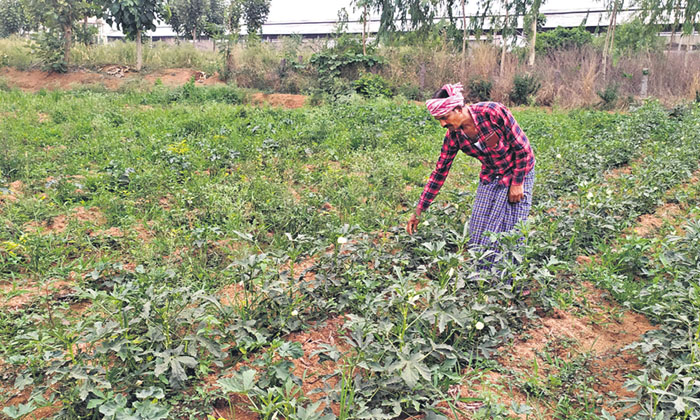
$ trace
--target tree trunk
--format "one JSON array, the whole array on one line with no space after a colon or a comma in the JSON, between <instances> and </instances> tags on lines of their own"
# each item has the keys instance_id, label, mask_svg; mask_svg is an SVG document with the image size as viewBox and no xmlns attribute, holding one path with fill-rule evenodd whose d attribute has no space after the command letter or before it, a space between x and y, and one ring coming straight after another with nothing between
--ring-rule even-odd
<instances>
[{"instance_id":1,"label":"tree trunk","mask_svg":"<svg viewBox=\"0 0 700 420\"><path fill-rule=\"evenodd\" d=\"M613 23L611 36L610 40L609 53L612 55L614 44L616 28L616 24L617 12L618 8L616 7L615 6L613 13ZM624 0L622 0L620 4L621 9L624 5Z\"/></svg>"},{"instance_id":2,"label":"tree trunk","mask_svg":"<svg viewBox=\"0 0 700 420\"><path fill-rule=\"evenodd\" d=\"M679 11L681 0L677 0L674 15L674 22L672 26L672 30L669 43L669 49L670 51L673 47L673 43L679 20Z\"/></svg>"},{"instance_id":3,"label":"tree trunk","mask_svg":"<svg viewBox=\"0 0 700 420\"><path fill-rule=\"evenodd\" d=\"M603 76L603 80L607 79L606 78L607 72L607 58L611 53L613 44L614 36L614 29L616 25L616 16L618 4L617 0L615 0L613 5L613 9L610 22L607 30L605 43L603 53L602 68Z\"/></svg>"},{"instance_id":4,"label":"tree trunk","mask_svg":"<svg viewBox=\"0 0 700 420\"><path fill-rule=\"evenodd\" d=\"M197 29L196 25L195 25L192 30L193 45L194 43L195 45L198 40L197 37Z\"/></svg>"},{"instance_id":5,"label":"tree trunk","mask_svg":"<svg viewBox=\"0 0 700 420\"><path fill-rule=\"evenodd\" d=\"M363 26L362 39L363 51L363 55L367 55L366 49L366 45L368 36L367 31L368 21L367 23L368 15L368 6L366 5L364 6L363 17Z\"/></svg>"},{"instance_id":6,"label":"tree trunk","mask_svg":"<svg viewBox=\"0 0 700 420\"><path fill-rule=\"evenodd\" d=\"M694 36L695 30L695 18L692 19L691 31L688 37L686 45L686 51L684 55L684 67L688 67L688 60L692 46L693 34Z\"/></svg>"},{"instance_id":7,"label":"tree trunk","mask_svg":"<svg viewBox=\"0 0 700 420\"><path fill-rule=\"evenodd\" d=\"M503 78L505 64L507 43L506 40L506 29L508 28L509 8L506 3L506 11L504 25L502 31L502 43L501 56L499 76Z\"/></svg>"},{"instance_id":8,"label":"tree trunk","mask_svg":"<svg viewBox=\"0 0 700 420\"><path fill-rule=\"evenodd\" d=\"M466 10L465 6L466 2L466 0L462 0L461 4L462 8L463 28L463 39L462 48L463 62L463 66L465 65L466 61L467 36L467 27Z\"/></svg>"},{"instance_id":9,"label":"tree trunk","mask_svg":"<svg viewBox=\"0 0 700 420\"><path fill-rule=\"evenodd\" d=\"M537 24L539 15L539 11L541 0L535 0L532 7L531 37L529 48L529 54L528 65L530 68L534 68L535 58L535 47L537 32Z\"/></svg>"},{"instance_id":10,"label":"tree trunk","mask_svg":"<svg viewBox=\"0 0 700 420\"><path fill-rule=\"evenodd\" d=\"M72 25L64 25L64 61L67 66L70 62L70 51L72 47Z\"/></svg>"},{"instance_id":11,"label":"tree trunk","mask_svg":"<svg viewBox=\"0 0 700 420\"><path fill-rule=\"evenodd\" d=\"M142 52L142 32L139 28L139 30L137 30L136 38L135 43L136 41L136 70L140 72L142 68L143 61Z\"/></svg>"},{"instance_id":12,"label":"tree trunk","mask_svg":"<svg viewBox=\"0 0 700 420\"><path fill-rule=\"evenodd\" d=\"M227 40L226 53L226 64L225 81L228 82L232 77L234 73L234 68L235 64L233 52L233 43L231 39Z\"/></svg>"}]
</instances>

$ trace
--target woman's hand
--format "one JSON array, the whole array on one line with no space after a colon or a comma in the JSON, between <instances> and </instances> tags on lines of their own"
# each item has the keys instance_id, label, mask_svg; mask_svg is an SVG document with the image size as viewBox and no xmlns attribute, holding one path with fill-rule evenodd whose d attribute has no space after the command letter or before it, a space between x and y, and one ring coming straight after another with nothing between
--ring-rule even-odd
<instances>
[{"instance_id":1,"label":"woman's hand","mask_svg":"<svg viewBox=\"0 0 700 420\"><path fill-rule=\"evenodd\" d=\"M521 201L524 195L523 190L523 186L521 185L511 185L509 189L508 198L509 202L512 203L517 203Z\"/></svg>"},{"instance_id":2,"label":"woman's hand","mask_svg":"<svg viewBox=\"0 0 700 420\"><path fill-rule=\"evenodd\" d=\"M413 214L407 224L406 229L406 230L409 235L414 235L412 234L416 232L419 222L419 217L415 214Z\"/></svg>"}]
</instances>

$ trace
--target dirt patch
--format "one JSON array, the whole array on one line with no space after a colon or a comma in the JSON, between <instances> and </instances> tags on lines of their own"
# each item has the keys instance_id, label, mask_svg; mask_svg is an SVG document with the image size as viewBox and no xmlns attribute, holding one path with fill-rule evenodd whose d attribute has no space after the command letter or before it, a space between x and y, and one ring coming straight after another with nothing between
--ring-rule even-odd
<instances>
[{"instance_id":1,"label":"dirt patch","mask_svg":"<svg viewBox=\"0 0 700 420\"><path fill-rule=\"evenodd\" d=\"M576 258L576 263L579 265L584 265L591 264L593 260L591 257L582 255Z\"/></svg>"},{"instance_id":2,"label":"dirt patch","mask_svg":"<svg viewBox=\"0 0 700 420\"><path fill-rule=\"evenodd\" d=\"M175 86L181 86L188 82L194 77L196 84L207 85L212 85L225 84L225 82L219 79L218 74L210 75L200 71L186 68L175 68L158 71L141 77L153 85L158 79L163 85L172 87Z\"/></svg>"},{"instance_id":3,"label":"dirt patch","mask_svg":"<svg viewBox=\"0 0 700 420\"><path fill-rule=\"evenodd\" d=\"M167 195L159 199L159 204L162 209L166 211L170 211L172 208L172 204L173 199L172 195Z\"/></svg>"},{"instance_id":4,"label":"dirt patch","mask_svg":"<svg viewBox=\"0 0 700 420\"><path fill-rule=\"evenodd\" d=\"M308 397L311 402L316 402L326 396L323 391L336 385L338 379L333 375L338 364L331 362L321 363L319 355L311 355L323 345L335 346L341 352L347 351L349 347L342 339L342 327L346 320L346 316L337 316L312 327L309 331L298 332L285 337L285 341L299 343L302 347L304 354L301 358L292 361L294 365L292 373L303 380L301 387L301 395ZM251 420L258 420L259 416L247 409L249 403L245 397L235 394L230 396L230 401L234 408L235 414L229 407L228 401L218 401L213 409L217 417ZM340 408L335 404L330 407L337 417ZM246 362L234 367L234 371L250 364ZM209 378L208 383L215 383L217 378ZM323 403L319 409L324 409Z\"/></svg>"},{"instance_id":5,"label":"dirt patch","mask_svg":"<svg viewBox=\"0 0 700 420\"><path fill-rule=\"evenodd\" d=\"M60 402L57 402L52 405L37 408L24 418L37 420L44 419L53 419L60 410L62 406ZM0 413L6 407L15 406L19 404L26 404L29 400L31 396L31 389L27 388L27 389L4 402L0 403ZM44 395L45 399L48 395L48 394Z\"/></svg>"},{"instance_id":6,"label":"dirt patch","mask_svg":"<svg viewBox=\"0 0 700 420\"><path fill-rule=\"evenodd\" d=\"M20 71L10 67L3 67L3 77L9 85L30 92L36 92L42 89L46 89L50 90L57 89L67 89L82 85L90 84L103 83L106 81L106 77L98 73L85 70L81 70L65 73L50 73L38 70Z\"/></svg>"},{"instance_id":7,"label":"dirt patch","mask_svg":"<svg viewBox=\"0 0 700 420\"><path fill-rule=\"evenodd\" d=\"M66 297L74 292L73 285L74 281L58 280L53 280L44 285L39 285L33 282L28 281L24 284L17 285L8 283L0 284L0 307L12 310L18 310L42 298L60 299Z\"/></svg>"},{"instance_id":8,"label":"dirt patch","mask_svg":"<svg viewBox=\"0 0 700 420\"><path fill-rule=\"evenodd\" d=\"M637 224L634 229L634 232L638 235L643 237L647 237L649 236L663 225L663 219L652 214L645 214L640 217Z\"/></svg>"},{"instance_id":9,"label":"dirt patch","mask_svg":"<svg viewBox=\"0 0 700 420\"><path fill-rule=\"evenodd\" d=\"M346 320L346 316L337 316L308 331L291 334L286 340L300 343L304 352L304 356L294 361L293 375L303 379L302 390L304 395L308 396L313 403L326 396L324 390L335 386L339 379L333 375L339 364L332 362L321 363L319 355L311 355L323 345L335 346L339 351L344 352L349 351L349 346L342 339L342 328ZM337 417L339 414L339 407L334 405L330 407Z\"/></svg>"},{"instance_id":10,"label":"dirt patch","mask_svg":"<svg viewBox=\"0 0 700 420\"><path fill-rule=\"evenodd\" d=\"M116 238L120 238L124 236L123 232L120 228L116 227L111 227L111 228L104 230L95 231L90 233L91 238L92 237L99 237L103 236Z\"/></svg>"},{"instance_id":11,"label":"dirt patch","mask_svg":"<svg viewBox=\"0 0 700 420\"><path fill-rule=\"evenodd\" d=\"M18 180L13 182L8 185L7 191L0 191L0 204L7 202L14 202L18 200L22 196L24 192L24 183Z\"/></svg>"},{"instance_id":12,"label":"dirt patch","mask_svg":"<svg viewBox=\"0 0 700 420\"><path fill-rule=\"evenodd\" d=\"M623 166L611 170L606 173L605 175L605 179L608 180L620 178L625 175L629 175L633 172L630 166Z\"/></svg>"},{"instance_id":13,"label":"dirt patch","mask_svg":"<svg viewBox=\"0 0 700 420\"><path fill-rule=\"evenodd\" d=\"M276 94L254 93L251 98L251 103L258 105L268 105L266 106L294 109L303 107L306 103L307 97L303 95L285 94Z\"/></svg>"},{"instance_id":14,"label":"dirt patch","mask_svg":"<svg viewBox=\"0 0 700 420\"><path fill-rule=\"evenodd\" d=\"M84 223L90 223L98 226L103 225L106 221L99 208L95 207L88 208L82 207L75 207L69 215L59 215L47 221L40 222L36 221L26 223L23 227L26 232L38 232L44 235L63 233L72 219Z\"/></svg>"},{"instance_id":15,"label":"dirt patch","mask_svg":"<svg viewBox=\"0 0 700 420\"><path fill-rule=\"evenodd\" d=\"M135 233L136 232L137 237L141 242L148 243L152 240L155 235L153 231L142 224L138 224L131 227ZM149 221L145 224L149 227L151 227L156 223L153 221Z\"/></svg>"},{"instance_id":16,"label":"dirt patch","mask_svg":"<svg viewBox=\"0 0 700 420\"><path fill-rule=\"evenodd\" d=\"M73 209L73 218L81 222L87 222L99 225L106 223L106 219L102 214L100 209L96 207L92 207L88 209L84 207L77 207Z\"/></svg>"},{"instance_id":17,"label":"dirt patch","mask_svg":"<svg viewBox=\"0 0 700 420\"><path fill-rule=\"evenodd\" d=\"M298 203L302 201L302 197L301 196L292 186L288 186L288 190L293 199L295 203Z\"/></svg>"},{"instance_id":18,"label":"dirt patch","mask_svg":"<svg viewBox=\"0 0 700 420\"><path fill-rule=\"evenodd\" d=\"M220 300L223 305L240 307L245 304L245 290L244 286L240 283L234 283L223 287L219 292L219 296Z\"/></svg>"},{"instance_id":19,"label":"dirt patch","mask_svg":"<svg viewBox=\"0 0 700 420\"><path fill-rule=\"evenodd\" d=\"M559 368L551 363L554 357L570 362L576 359L582 364L578 376L590 378L593 388L607 400L605 405L610 412L619 398L632 397L631 393L623 388L625 376L641 368L636 357L622 350L629 344L639 341L645 333L654 328L643 315L623 310L607 300L606 293L584 282L578 303L583 307L579 315L557 309L521 335L512 343L499 349L498 362L512 373L514 378L533 378L534 382L546 384L549 376L558 374ZM508 395L504 395L502 386L497 387L489 386L488 390L501 398L500 402L509 405L511 400L520 404L528 400L526 392L518 388L511 389ZM512 383L511 375L497 375L490 382L503 385L504 381ZM552 413L537 410L546 417ZM459 392L469 393L469 387ZM630 413L616 413L624 417ZM532 397L528 403L532 408ZM538 370L533 370L533 366L538 366Z\"/></svg>"},{"instance_id":20,"label":"dirt patch","mask_svg":"<svg viewBox=\"0 0 700 420\"><path fill-rule=\"evenodd\" d=\"M125 83L137 80L145 80L152 86L158 79L166 86L178 86L186 84L193 76L198 84L209 85L224 84L217 75L207 75L200 71L179 68L159 71L145 75L129 71L114 71L115 66L108 66L99 72L82 69L65 73L50 73L37 70L21 71L8 67L3 68L3 77L9 85L30 92L36 92L42 89L52 90L57 89L70 89L78 86L99 84L109 89L115 90L119 88Z\"/></svg>"},{"instance_id":21,"label":"dirt patch","mask_svg":"<svg viewBox=\"0 0 700 420\"><path fill-rule=\"evenodd\" d=\"M647 214L640 216L633 230L638 235L642 237L650 237L659 229L663 226L665 221L669 221L679 216L682 212L681 208L677 204L671 203L667 203L659 207L658 207L654 214Z\"/></svg>"}]
</instances>

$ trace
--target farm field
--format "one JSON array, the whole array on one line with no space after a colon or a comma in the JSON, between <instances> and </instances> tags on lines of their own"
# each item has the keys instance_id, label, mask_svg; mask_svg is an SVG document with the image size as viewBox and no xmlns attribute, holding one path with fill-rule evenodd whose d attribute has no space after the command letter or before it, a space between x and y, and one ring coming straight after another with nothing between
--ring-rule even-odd
<instances>
[{"instance_id":1,"label":"farm field","mask_svg":"<svg viewBox=\"0 0 700 420\"><path fill-rule=\"evenodd\" d=\"M356 100L300 109L261 108L243 104L244 96L230 87L198 87L188 84L180 88L157 86L148 92L112 92L95 88L31 93L0 91L0 340L0 405L6 418L207 419L375 419L416 418L645 419L700 419L700 108L695 104L667 110L652 100L625 114L583 110L514 109L514 114L532 142L537 158L537 177L532 214L523 232L500 238L506 257L490 270L482 269L478 255L466 248L468 219L479 172L476 162L460 154L443 189L413 237L403 229L439 153L444 131L419 104L386 100Z\"/></svg>"}]
</instances>

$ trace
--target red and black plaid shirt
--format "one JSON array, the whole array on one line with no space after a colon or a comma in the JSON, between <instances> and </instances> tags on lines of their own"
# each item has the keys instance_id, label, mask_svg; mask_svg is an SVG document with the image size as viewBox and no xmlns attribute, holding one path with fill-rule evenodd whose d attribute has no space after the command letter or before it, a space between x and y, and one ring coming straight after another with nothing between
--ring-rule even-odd
<instances>
[{"instance_id":1,"label":"red and black plaid shirt","mask_svg":"<svg viewBox=\"0 0 700 420\"><path fill-rule=\"evenodd\" d=\"M482 102L465 107L470 113L477 127L478 135L476 139L471 139L461 130L448 130L444 140L440 156L421 196L418 206L422 211L428 208L444 183L457 152L461 149L465 154L477 158L482 164L480 178L482 182L488 183L498 180L503 186L516 185L522 185L525 177L534 166L535 160L533 152L528 139L508 109L502 104L494 102ZM494 140L494 134L499 142L492 147L487 146L487 139Z\"/></svg>"}]
</instances>

